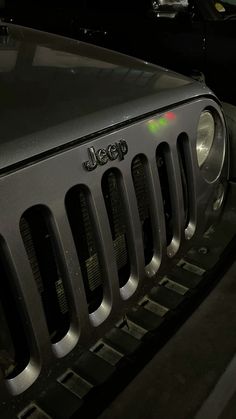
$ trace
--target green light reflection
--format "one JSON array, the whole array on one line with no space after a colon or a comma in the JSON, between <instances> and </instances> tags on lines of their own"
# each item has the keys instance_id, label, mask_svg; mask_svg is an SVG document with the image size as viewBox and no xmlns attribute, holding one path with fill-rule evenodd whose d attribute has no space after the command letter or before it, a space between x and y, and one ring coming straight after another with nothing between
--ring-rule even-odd
<instances>
[{"instance_id":1,"label":"green light reflection","mask_svg":"<svg viewBox=\"0 0 236 419\"><path fill-rule=\"evenodd\" d=\"M172 112L167 112L164 116L154 119L149 120L147 123L148 130L153 134L155 134L162 128L168 126L171 122L172 121L176 119L176 114Z\"/></svg>"}]
</instances>

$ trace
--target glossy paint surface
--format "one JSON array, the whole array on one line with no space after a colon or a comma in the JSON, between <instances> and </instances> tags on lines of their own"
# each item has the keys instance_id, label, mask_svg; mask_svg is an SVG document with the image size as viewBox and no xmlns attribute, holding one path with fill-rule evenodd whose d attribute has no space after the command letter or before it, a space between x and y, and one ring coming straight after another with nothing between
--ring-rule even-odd
<instances>
[{"instance_id":1,"label":"glossy paint surface","mask_svg":"<svg viewBox=\"0 0 236 419\"><path fill-rule=\"evenodd\" d=\"M9 25L9 36L1 38L0 57L0 89L1 93L0 110L0 124L1 128L0 139L0 168L10 164L16 163L83 137L128 121L155 110L190 98L209 93L205 87L183 76L178 75L145 62L80 42L31 30Z\"/></svg>"}]
</instances>

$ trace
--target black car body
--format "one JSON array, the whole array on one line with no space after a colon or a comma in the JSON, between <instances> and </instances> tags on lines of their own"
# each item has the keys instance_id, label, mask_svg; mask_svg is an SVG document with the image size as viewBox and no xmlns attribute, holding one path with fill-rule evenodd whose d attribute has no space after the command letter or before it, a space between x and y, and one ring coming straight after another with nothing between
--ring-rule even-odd
<instances>
[{"instance_id":1,"label":"black car body","mask_svg":"<svg viewBox=\"0 0 236 419\"><path fill-rule=\"evenodd\" d=\"M217 95L222 100L235 105L236 89L235 85L236 55L236 32L235 21L236 7L232 2L207 0L171 1L123 1L116 2L87 0L80 2L71 0L65 6L63 2L39 2L6 0L1 15L20 24L68 36L116 50L174 70L190 76L195 75L200 72L204 74L206 83ZM168 2L168 7L162 6ZM179 8L179 3L185 5Z\"/></svg>"}]
</instances>

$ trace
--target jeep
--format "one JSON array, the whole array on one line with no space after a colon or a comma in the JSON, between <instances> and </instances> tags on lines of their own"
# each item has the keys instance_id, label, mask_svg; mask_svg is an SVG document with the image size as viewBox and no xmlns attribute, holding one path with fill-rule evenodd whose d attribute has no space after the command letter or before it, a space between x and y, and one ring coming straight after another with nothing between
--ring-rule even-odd
<instances>
[{"instance_id":1,"label":"jeep","mask_svg":"<svg viewBox=\"0 0 236 419\"><path fill-rule=\"evenodd\" d=\"M110 383L111 377L127 370L133 357L144 356L143 344L165 330L173 330L170 326L181 311L177 308L191 306L194 297L210 280L207 275L235 234L231 225L224 239L217 240L217 224L225 230L222 212L231 196L231 208L235 189L228 181L228 155L227 134L221 105L212 92L203 84L148 63L81 42L13 25L1 24L0 41L1 140L0 179L1 212L0 221L0 386L1 390L0 405L1 419L45 418L62 419L76 417L89 400L89 408L103 404L101 390ZM194 251L210 240L215 245L214 262L209 258L204 261L204 251ZM91 402L96 394L100 394L98 403Z\"/></svg>"}]
</instances>

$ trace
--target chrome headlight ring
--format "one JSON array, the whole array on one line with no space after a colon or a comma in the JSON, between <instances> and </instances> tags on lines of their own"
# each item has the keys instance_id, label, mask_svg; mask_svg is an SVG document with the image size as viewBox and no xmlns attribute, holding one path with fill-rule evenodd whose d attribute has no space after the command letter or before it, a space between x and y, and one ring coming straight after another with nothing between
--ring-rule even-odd
<instances>
[{"instance_id":1,"label":"chrome headlight ring","mask_svg":"<svg viewBox=\"0 0 236 419\"><path fill-rule=\"evenodd\" d=\"M226 142L226 132L224 124L220 114L213 108L203 110L200 116L197 130L196 147L197 160L199 168L200 169L205 180L209 182L213 182L217 179L221 172L223 165L225 156Z\"/></svg>"}]
</instances>

